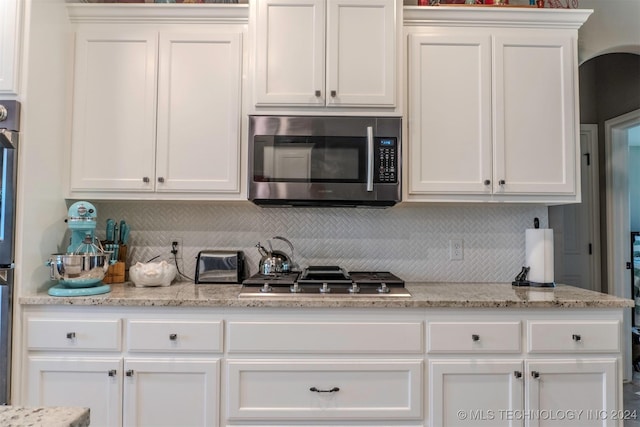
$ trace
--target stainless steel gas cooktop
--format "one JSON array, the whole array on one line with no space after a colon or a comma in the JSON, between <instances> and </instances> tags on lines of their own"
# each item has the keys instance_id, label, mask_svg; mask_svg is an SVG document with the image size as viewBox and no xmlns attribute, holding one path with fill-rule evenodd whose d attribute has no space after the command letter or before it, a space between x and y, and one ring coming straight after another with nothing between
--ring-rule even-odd
<instances>
[{"instance_id":1,"label":"stainless steel gas cooktop","mask_svg":"<svg viewBox=\"0 0 640 427\"><path fill-rule=\"evenodd\" d=\"M310 266L302 271L276 275L265 275L257 274L243 281L243 287L239 295L241 297L295 296L370 297L411 297L410 293L404 286L404 281L396 276L389 272L348 272L337 266Z\"/></svg>"}]
</instances>

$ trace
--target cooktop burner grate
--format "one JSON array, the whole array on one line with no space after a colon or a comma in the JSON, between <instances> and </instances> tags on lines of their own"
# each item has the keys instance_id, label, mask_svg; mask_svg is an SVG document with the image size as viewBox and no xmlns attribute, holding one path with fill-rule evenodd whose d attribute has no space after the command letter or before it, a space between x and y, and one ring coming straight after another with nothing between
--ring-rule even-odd
<instances>
[{"instance_id":1,"label":"cooktop burner grate","mask_svg":"<svg viewBox=\"0 0 640 427\"><path fill-rule=\"evenodd\" d=\"M393 297L408 297L412 295L404 288L404 281L396 276L389 272L347 272L342 268L334 266L314 266L304 269L299 275L297 272L284 275L275 276L255 275L243 282L243 288L240 293L240 297L271 296L337 296L370 297L374 296Z\"/></svg>"}]
</instances>

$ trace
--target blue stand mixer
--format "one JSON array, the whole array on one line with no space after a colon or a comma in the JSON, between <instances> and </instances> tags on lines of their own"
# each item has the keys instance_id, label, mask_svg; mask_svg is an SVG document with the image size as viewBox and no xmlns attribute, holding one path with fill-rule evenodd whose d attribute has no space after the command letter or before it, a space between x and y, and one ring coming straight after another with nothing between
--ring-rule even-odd
<instances>
[{"instance_id":1,"label":"blue stand mixer","mask_svg":"<svg viewBox=\"0 0 640 427\"><path fill-rule=\"evenodd\" d=\"M71 205L68 211L67 224L71 232L70 244L65 254L53 254L47 263L51 270L50 275L52 280L57 280L58 284L51 287L48 292L51 296L79 296L96 295L110 292L111 288L102 282L110 264L111 254L104 251L95 235L97 212L95 206L85 201L80 201Z\"/></svg>"}]
</instances>

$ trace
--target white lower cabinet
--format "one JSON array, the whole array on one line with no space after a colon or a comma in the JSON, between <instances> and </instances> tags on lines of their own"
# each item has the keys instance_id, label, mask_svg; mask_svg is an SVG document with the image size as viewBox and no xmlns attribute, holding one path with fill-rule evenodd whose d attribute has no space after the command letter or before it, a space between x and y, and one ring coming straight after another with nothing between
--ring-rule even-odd
<instances>
[{"instance_id":1,"label":"white lower cabinet","mask_svg":"<svg viewBox=\"0 0 640 427\"><path fill-rule=\"evenodd\" d=\"M430 425L442 427L465 426L501 426L548 427L593 426L608 427L621 425L616 416L622 408L619 400L621 371L620 366L621 319L617 318L597 320L567 313L562 319L539 311L530 318L522 316L521 321L515 321L514 316L504 316L506 320L467 316L465 321L451 321L449 317L428 323L429 389L428 393Z\"/></svg>"},{"instance_id":2,"label":"white lower cabinet","mask_svg":"<svg viewBox=\"0 0 640 427\"><path fill-rule=\"evenodd\" d=\"M217 426L218 413L219 359L171 359L128 359L124 360L123 413L123 426Z\"/></svg>"},{"instance_id":3,"label":"white lower cabinet","mask_svg":"<svg viewBox=\"0 0 640 427\"><path fill-rule=\"evenodd\" d=\"M310 426L357 427L474 427L493 426L520 427L622 427L622 309L561 309L479 309L304 308L116 307L41 306L25 308L23 390L18 404L33 406L83 406L91 408L91 426L160 426L293 427Z\"/></svg>"},{"instance_id":4,"label":"white lower cabinet","mask_svg":"<svg viewBox=\"0 0 640 427\"><path fill-rule=\"evenodd\" d=\"M618 426L621 419L615 396L617 391L617 360L612 358L603 359L577 359L531 360L525 362L526 379L525 383L528 413L535 414L525 425L531 427L559 426L563 427Z\"/></svg>"},{"instance_id":5,"label":"white lower cabinet","mask_svg":"<svg viewBox=\"0 0 640 427\"><path fill-rule=\"evenodd\" d=\"M525 426L532 427L555 426L616 426L617 421L610 416L617 413L616 398L616 359L575 359L529 360L494 359L490 360L462 359L458 360L430 360L429 365L430 387L429 391L430 425L446 427L457 426Z\"/></svg>"},{"instance_id":6,"label":"white lower cabinet","mask_svg":"<svg viewBox=\"0 0 640 427\"><path fill-rule=\"evenodd\" d=\"M521 360L502 359L490 360L480 360L463 359L459 360L429 360L429 376L430 380L429 401L430 425L443 427L458 426L511 426L522 425L509 420L502 414L510 412L522 411L524 393L522 375L523 364Z\"/></svg>"},{"instance_id":7,"label":"white lower cabinet","mask_svg":"<svg viewBox=\"0 0 640 427\"><path fill-rule=\"evenodd\" d=\"M72 354L60 354L55 356L29 356L27 364L27 395L26 406L78 406L90 408L90 414L91 426L122 426L122 386L123 382L122 371L122 357L76 356Z\"/></svg>"},{"instance_id":8,"label":"white lower cabinet","mask_svg":"<svg viewBox=\"0 0 640 427\"><path fill-rule=\"evenodd\" d=\"M229 391L227 413L228 420L314 420L318 422L325 420L422 420L422 390L423 386L422 359L408 360L243 360L232 359L227 362L228 384Z\"/></svg>"},{"instance_id":9,"label":"white lower cabinet","mask_svg":"<svg viewBox=\"0 0 640 427\"><path fill-rule=\"evenodd\" d=\"M218 320L201 320L164 315L159 318L129 318L125 315L111 315L97 314L95 319L87 320L92 314L82 311L66 310L62 312L28 315L26 322L27 327L26 406L81 406L90 408L91 426L157 427L164 426L217 427L219 419L220 364L222 347L222 322Z\"/></svg>"}]
</instances>

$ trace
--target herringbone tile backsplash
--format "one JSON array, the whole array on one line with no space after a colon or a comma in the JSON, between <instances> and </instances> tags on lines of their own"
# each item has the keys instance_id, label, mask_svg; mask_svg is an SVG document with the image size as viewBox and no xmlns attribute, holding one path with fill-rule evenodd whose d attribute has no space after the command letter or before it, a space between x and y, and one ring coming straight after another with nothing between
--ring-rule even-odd
<instances>
[{"instance_id":1,"label":"herringbone tile backsplash","mask_svg":"<svg viewBox=\"0 0 640 427\"><path fill-rule=\"evenodd\" d=\"M402 205L387 209L321 208L260 208L249 203L162 202L94 202L98 211L98 237L104 238L106 218L125 219L132 228L127 263L144 262L158 255L163 259L170 259L170 244L173 239L182 239L180 268L185 275L193 277L195 270L195 259L199 251L205 249L238 249L244 251L252 274L256 272L260 257L254 246L259 241L266 245L266 240L277 235L287 237L295 247L295 261L300 265L339 265L349 270L380 270L391 271L407 281L446 281L469 282L511 281L520 270L524 260L525 228L531 228L535 217L540 218L541 227L548 226L547 207L538 205ZM449 240L453 238L463 239L464 259L460 261L449 261ZM284 242L274 240L274 249L288 250Z\"/></svg>"}]
</instances>

